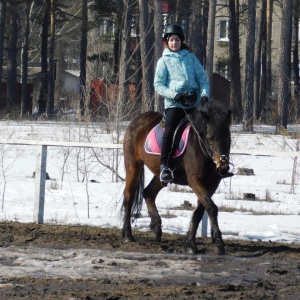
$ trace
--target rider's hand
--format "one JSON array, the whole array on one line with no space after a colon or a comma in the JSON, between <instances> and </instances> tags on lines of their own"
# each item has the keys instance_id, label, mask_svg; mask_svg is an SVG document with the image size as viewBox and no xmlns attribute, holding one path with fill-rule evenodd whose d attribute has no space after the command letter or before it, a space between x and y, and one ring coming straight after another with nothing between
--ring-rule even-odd
<instances>
[{"instance_id":1,"label":"rider's hand","mask_svg":"<svg viewBox=\"0 0 300 300\"><path fill-rule=\"evenodd\" d=\"M175 99L173 100L177 102L182 96L182 94L177 93L174 98Z\"/></svg>"}]
</instances>

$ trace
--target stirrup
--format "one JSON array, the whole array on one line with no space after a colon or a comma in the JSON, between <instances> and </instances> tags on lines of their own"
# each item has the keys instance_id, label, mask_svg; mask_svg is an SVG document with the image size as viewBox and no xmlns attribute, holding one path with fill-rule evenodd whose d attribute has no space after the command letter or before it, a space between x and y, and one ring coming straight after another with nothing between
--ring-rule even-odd
<instances>
[{"instance_id":1,"label":"stirrup","mask_svg":"<svg viewBox=\"0 0 300 300\"><path fill-rule=\"evenodd\" d=\"M169 167L165 167L161 170L160 175L160 181L166 184L173 182L174 178L173 172Z\"/></svg>"}]
</instances>

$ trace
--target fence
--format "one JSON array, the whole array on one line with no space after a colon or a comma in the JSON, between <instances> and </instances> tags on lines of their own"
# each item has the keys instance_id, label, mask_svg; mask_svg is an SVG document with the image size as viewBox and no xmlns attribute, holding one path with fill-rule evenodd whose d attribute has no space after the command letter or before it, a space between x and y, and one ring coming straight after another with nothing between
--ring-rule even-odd
<instances>
[{"instance_id":1,"label":"fence","mask_svg":"<svg viewBox=\"0 0 300 300\"><path fill-rule=\"evenodd\" d=\"M35 178L35 193L34 202L35 200L33 222L36 222L38 224L43 224L44 214L45 193L46 177L47 151L47 146L62 147L76 147L91 148L114 149L122 149L122 144L94 143L72 142L44 141L22 140L0 140L0 144L20 145L24 145L41 146L37 155ZM300 156L300 152L283 152L261 151L251 151L237 150L233 149L231 152L231 155L240 155L263 156L273 156L298 157ZM201 236L207 236L207 224L208 218L206 212L205 213L202 220L201 227Z\"/></svg>"}]
</instances>

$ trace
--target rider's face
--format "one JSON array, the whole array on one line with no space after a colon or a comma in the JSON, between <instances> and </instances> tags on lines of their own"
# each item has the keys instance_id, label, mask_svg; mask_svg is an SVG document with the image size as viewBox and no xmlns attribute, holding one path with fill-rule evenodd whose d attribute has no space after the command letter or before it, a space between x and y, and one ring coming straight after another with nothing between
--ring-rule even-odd
<instances>
[{"instance_id":1,"label":"rider's face","mask_svg":"<svg viewBox=\"0 0 300 300\"><path fill-rule=\"evenodd\" d=\"M180 49L181 45L181 41L179 37L176 35L174 34L170 36L168 40L168 46L171 51L178 51Z\"/></svg>"}]
</instances>

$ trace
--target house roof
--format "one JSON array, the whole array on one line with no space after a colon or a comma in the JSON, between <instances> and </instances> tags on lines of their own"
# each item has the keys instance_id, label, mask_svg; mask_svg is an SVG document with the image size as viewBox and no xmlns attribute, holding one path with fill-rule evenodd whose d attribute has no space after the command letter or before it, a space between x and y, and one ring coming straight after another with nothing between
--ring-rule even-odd
<instances>
[{"instance_id":1,"label":"house roof","mask_svg":"<svg viewBox=\"0 0 300 300\"><path fill-rule=\"evenodd\" d=\"M76 70L65 70L65 72L70 74L76 77L80 77L80 71Z\"/></svg>"}]
</instances>

